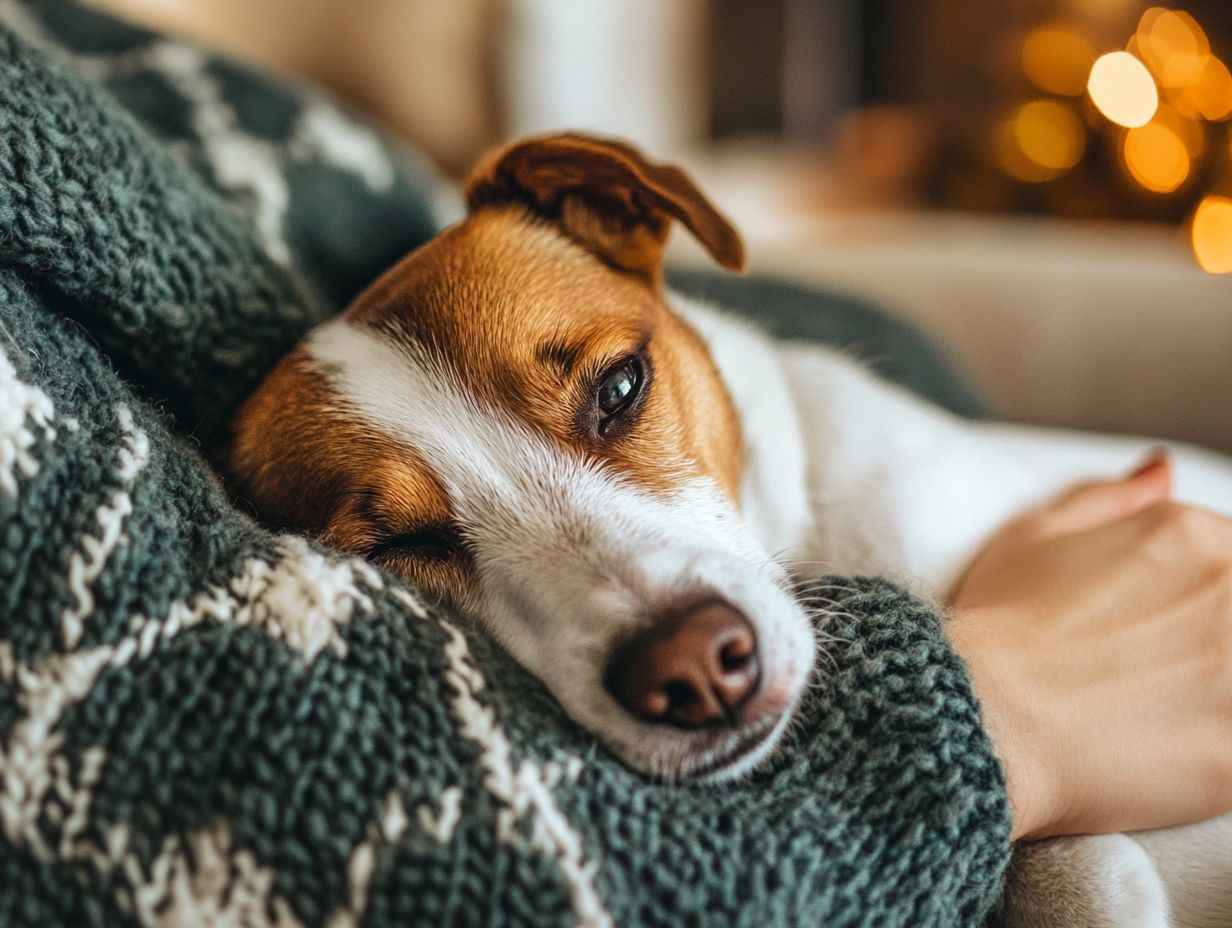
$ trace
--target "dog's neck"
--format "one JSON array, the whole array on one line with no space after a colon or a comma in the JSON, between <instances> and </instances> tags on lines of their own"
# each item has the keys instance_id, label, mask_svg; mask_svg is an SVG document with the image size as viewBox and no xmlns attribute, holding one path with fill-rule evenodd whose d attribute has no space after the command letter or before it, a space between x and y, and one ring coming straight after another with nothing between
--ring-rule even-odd
<instances>
[{"instance_id":1,"label":"dog's neck","mask_svg":"<svg viewBox=\"0 0 1232 928\"><path fill-rule=\"evenodd\" d=\"M1027 501L1011 466L990 449L972 448L961 422L901 389L878 380L859 363L832 350L775 341L748 324L687 299L673 295L673 304L706 340L741 421L743 456L742 506L745 519L765 550L802 582L827 574L877 574L891 577L921 593L946 591L990 530L1009 516L1002 498L1020 507ZM944 465L952 454L979 463L992 454L995 476L977 479L971 468ZM948 510L946 502L961 492L967 503L960 513ZM1000 493L982 493L980 487L991 482L1002 488ZM968 485L961 491L942 483L956 480Z\"/></svg>"},{"instance_id":2,"label":"dog's neck","mask_svg":"<svg viewBox=\"0 0 1232 928\"><path fill-rule=\"evenodd\" d=\"M807 463L801 422L773 342L753 326L679 294L670 293L670 303L707 341L711 356L727 388L742 427L743 467L741 502L745 520L773 558L797 549L806 541L812 518L807 489Z\"/></svg>"}]
</instances>

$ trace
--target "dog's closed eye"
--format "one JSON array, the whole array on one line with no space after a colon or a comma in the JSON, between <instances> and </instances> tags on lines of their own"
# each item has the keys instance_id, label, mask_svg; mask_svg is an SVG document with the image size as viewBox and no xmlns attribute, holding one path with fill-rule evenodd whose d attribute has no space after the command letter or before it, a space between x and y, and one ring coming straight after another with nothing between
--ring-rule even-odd
<instances>
[{"instance_id":1,"label":"dog's closed eye","mask_svg":"<svg viewBox=\"0 0 1232 928\"><path fill-rule=\"evenodd\" d=\"M396 557L409 557L430 561L448 561L458 552L458 540L456 534L449 526L441 525L426 526L379 541L368 550L367 555L368 559L380 562Z\"/></svg>"}]
</instances>

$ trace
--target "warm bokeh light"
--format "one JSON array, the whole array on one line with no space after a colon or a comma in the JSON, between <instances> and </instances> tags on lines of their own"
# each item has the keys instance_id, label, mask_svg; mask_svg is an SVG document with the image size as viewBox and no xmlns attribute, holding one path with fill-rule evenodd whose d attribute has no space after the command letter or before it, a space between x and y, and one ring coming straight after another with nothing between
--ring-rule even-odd
<instances>
[{"instance_id":1,"label":"warm bokeh light","mask_svg":"<svg viewBox=\"0 0 1232 928\"><path fill-rule=\"evenodd\" d=\"M995 160L1005 172L1023 181L1040 183L1055 179L1077 165L1086 150L1086 130L1083 120L1075 107L1053 100L1037 100L1023 104L1007 119L997 127L993 142Z\"/></svg>"},{"instance_id":2,"label":"warm bokeh light","mask_svg":"<svg viewBox=\"0 0 1232 928\"><path fill-rule=\"evenodd\" d=\"M1018 142L1015 117L1004 120L996 126L992 136L992 153L997 166L1005 173L1021 181L1032 183L1043 183L1059 177L1065 171L1058 169L1045 167L1025 155Z\"/></svg>"},{"instance_id":3,"label":"warm bokeh light","mask_svg":"<svg viewBox=\"0 0 1232 928\"><path fill-rule=\"evenodd\" d=\"M1151 123L1161 125L1172 132L1183 144L1191 160L1198 161L1207 151L1207 130L1205 124L1199 119L1188 116L1172 106L1161 103Z\"/></svg>"},{"instance_id":4,"label":"warm bokeh light","mask_svg":"<svg viewBox=\"0 0 1232 928\"><path fill-rule=\"evenodd\" d=\"M1191 234L1194 254L1200 266L1206 271L1212 273L1232 273L1232 198L1208 194L1198 206L1193 219Z\"/></svg>"},{"instance_id":5,"label":"warm bokeh light","mask_svg":"<svg viewBox=\"0 0 1232 928\"><path fill-rule=\"evenodd\" d=\"M1126 168L1135 181L1151 192L1165 194L1177 190L1190 175L1191 160L1183 140L1170 129L1158 122L1153 122L1143 126L1129 130L1126 134L1123 145L1123 155Z\"/></svg>"},{"instance_id":6,"label":"warm bokeh light","mask_svg":"<svg viewBox=\"0 0 1232 928\"><path fill-rule=\"evenodd\" d=\"M1019 148L1028 159L1045 168L1062 171L1072 168L1080 161L1085 149L1085 129L1079 114L1070 107L1056 101L1040 100L1030 102L1020 107L1014 118L1014 137Z\"/></svg>"},{"instance_id":7,"label":"warm bokeh light","mask_svg":"<svg viewBox=\"0 0 1232 928\"><path fill-rule=\"evenodd\" d=\"M1127 128L1134 128L1146 125L1155 114L1159 102L1158 93L1154 80L1145 65L1129 52L1113 52L1101 56L1092 66L1087 85L1090 97L1100 111L1111 121Z\"/></svg>"},{"instance_id":8,"label":"warm bokeh light","mask_svg":"<svg viewBox=\"0 0 1232 928\"><path fill-rule=\"evenodd\" d=\"M1214 121L1221 121L1232 115L1232 74L1224 63L1213 55L1207 55L1194 81L1178 88L1171 96L1175 98L1176 105L1188 115Z\"/></svg>"},{"instance_id":9,"label":"warm bokeh light","mask_svg":"<svg viewBox=\"0 0 1232 928\"><path fill-rule=\"evenodd\" d=\"M1022 50L1022 67L1029 80L1041 90L1059 95L1080 96L1085 88L1088 74L1096 55L1093 45L1087 38L1070 25L1055 24L1034 30L1025 39Z\"/></svg>"},{"instance_id":10,"label":"warm bokeh light","mask_svg":"<svg viewBox=\"0 0 1232 928\"><path fill-rule=\"evenodd\" d=\"M1132 46L1163 86L1179 86L1192 83L1197 79L1210 55L1210 43L1203 29L1188 13L1155 7L1147 10L1141 18Z\"/></svg>"},{"instance_id":11,"label":"warm bokeh light","mask_svg":"<svg viewBox=\"0 0 1232 928\"><path fill-rule=\"evenodd\" d=\"M1099 1L1116 5L1115 19L1141 6L1122 0L1067 0L1068 13L1037 24L1022 36L1020 54L1021 75L1047 97L1019 105L989 130L985 161L1014 182L1049 185L1031 198L1016 201L1014 188L995 188L995 175L986 173L992 193L984 192L974 199L1002 210L1024 202L1057 214L1083 216L1138 215L1166 221L1201 201L1192 218L1193 250L1205 270L1232 274L1232 109L1232 57L1221 61L1203 27L1187 12L1155 5L1144 11L1123 50L1096 56L1096 48L1111 37L1096 21L1109 25L1115 16L1108 9L1097 15L1091 10ZM1099 158L1088 165L1082 183L1047 184L1079 168L1095 139L1114 147L1125 183L1108 184ZM1217 41L1227 37L1222 27L1216 34Z\"/></svg>"}]
</instances>

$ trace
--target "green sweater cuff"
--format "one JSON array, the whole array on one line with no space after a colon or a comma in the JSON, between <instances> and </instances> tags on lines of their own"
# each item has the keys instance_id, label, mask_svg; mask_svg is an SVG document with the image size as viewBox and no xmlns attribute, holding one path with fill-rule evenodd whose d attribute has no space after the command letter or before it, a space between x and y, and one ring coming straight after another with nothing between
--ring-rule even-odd
<instances>
[{"instance_id":1,"label":"green sweater cuff","mask_svg":"<svg viewBox=\"0 0 1232 928\"><path fill-rule=\"evenodd\" d=\"M814 782L832 817L824 837L832 846L835 866L853 876L836 887L833 909L824 924L930 926L979 925L998 895L1009 852L1010 815L1003 772L982 724L969 673L944 633L943 622L932 608L884 580L865 578L838 578L820 592L818 628L822 649L815 675L816 687L797 727L801 740L790 768L802 782Z\"/></svg>"}]
</instances>

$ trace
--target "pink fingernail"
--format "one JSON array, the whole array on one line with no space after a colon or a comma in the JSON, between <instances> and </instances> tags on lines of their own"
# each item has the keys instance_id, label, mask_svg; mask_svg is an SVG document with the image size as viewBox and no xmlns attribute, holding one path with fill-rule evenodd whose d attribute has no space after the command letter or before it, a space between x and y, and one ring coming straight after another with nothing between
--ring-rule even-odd
<instances>
[{"instance_id":1,"label":"pink fingernail","mask_svg":"<svg viewBox=\"0 0 1232 928\"><path fill-rule=\"evenodd\" d=\"M1149 451L1145 460L1136 468L1129 475L1131 479L1140 477L1145 475L1165 464L1168 461L1169 455L1168 449L1162 446L1157 446Z\"/></svg>"}]
</instances>

